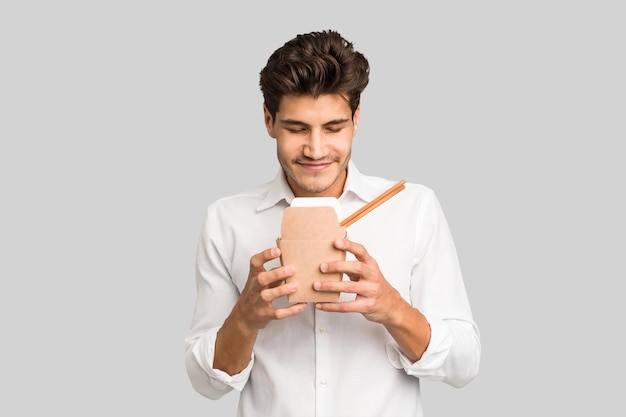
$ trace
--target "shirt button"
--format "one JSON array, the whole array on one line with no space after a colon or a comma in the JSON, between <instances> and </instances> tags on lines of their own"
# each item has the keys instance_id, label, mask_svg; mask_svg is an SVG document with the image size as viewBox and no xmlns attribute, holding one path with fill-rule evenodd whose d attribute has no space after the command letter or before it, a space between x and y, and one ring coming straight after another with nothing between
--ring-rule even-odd
<instances>
[{"instance_id":1,"label":"shirt button","mask_svg":"<svg viewBox=\"0 0 626 417\"><path fill-rule=\"evenodd\" d=\"M398 361L399 359L398 355L394 353L390 355L390 360L394 362Z\"/></svg>"},{"instance_id":2,"label":"shirt button","mask_svg":"<svg viewBox=\"0 0 626 417\"><path fill-rule=\"evenodd\" d=\"M327 386L327 381L323 380L322 379L319 383L319 386L322 388L326 388Z\"/></svg>"},{"instance_id":3,"label":"shirt button","mask_svg":"<svg viewBox=\"0 0 626 417\"><path fill-rule=\"evenodd\" d=\"M323 326L319 328L319 332L321 333L325 333L327 331L326 327Z\"/></svg>"}]
</instances>

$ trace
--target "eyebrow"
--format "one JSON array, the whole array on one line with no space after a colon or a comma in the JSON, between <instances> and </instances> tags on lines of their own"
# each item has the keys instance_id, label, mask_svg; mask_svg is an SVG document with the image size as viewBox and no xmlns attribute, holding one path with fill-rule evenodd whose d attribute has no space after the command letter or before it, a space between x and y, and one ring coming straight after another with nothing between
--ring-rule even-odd
<instances>
[{"instance_id":1,"label":"eyebrow","mask_svg":"<svg viewBox=\"0 0 626 417\"><path fill-rule=\"evenodd\" d=\"M281 119L280 122L284 124L291 125L310 126L306 123L298 120L292 119ZM331 120L323 124L323 126L337 125L345 123L351 120L346 118L347 119L337 119Z\"/></svg>"}]
</instances>

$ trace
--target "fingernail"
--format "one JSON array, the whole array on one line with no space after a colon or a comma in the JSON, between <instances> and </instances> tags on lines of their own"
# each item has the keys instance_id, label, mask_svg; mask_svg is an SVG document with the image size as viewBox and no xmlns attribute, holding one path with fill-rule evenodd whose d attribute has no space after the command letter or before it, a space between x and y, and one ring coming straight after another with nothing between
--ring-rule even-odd
<instances>
[{"instance_id":1,"label":"fingernail","mask_svg":"<svg viewBox=\"0 0 626 417\"><path fill-rule=\"evenodd\" d=\"M327 272L328 268L328 264L326 263L322 263L320 266L320 270L323 272Z\"/></svg>"}]
</instances>

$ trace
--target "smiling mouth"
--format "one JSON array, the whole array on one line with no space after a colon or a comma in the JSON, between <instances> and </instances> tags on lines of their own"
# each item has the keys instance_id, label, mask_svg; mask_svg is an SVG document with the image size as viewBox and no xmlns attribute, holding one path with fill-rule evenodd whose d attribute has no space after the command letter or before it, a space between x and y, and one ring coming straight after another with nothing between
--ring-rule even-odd
<instances>
[{"instance_id":1,"label":"smiling mouth","mask_svg":"<svg viewBox=\"0 0 626 417\"><path fill-rule=\"evenodd\" d=\"M335 159L312 159L308 158L304 157L306 158L296 159L294 162L299 165L307 167L323 167L328 166L336 162L339 162Z\"/></svg>"},{"instance_id":2,"label":"smiling mouth","mask_svg":"<svg viewBox=\"0 0 626 417\"><path fill-rule=\"evenodd\" d=\"M303 168L308 170L317 171L322 170L328 167L333 163L330 161L319 163L304 162L301 161L296 163Z\"/></svg>"}]
</instances>

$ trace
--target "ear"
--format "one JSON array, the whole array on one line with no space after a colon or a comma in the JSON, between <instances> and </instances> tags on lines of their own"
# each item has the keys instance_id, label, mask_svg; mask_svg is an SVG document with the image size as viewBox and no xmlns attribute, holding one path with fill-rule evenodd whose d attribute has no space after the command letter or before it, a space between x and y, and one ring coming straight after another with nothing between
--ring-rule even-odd
<instances>
[{"instance_id":1,"label":"ear","mask_svg":"<svg viewBox=\"0 0 626 417\"><path fill-rule=\"evenodd\" d=\"M353 137L356 135L360 118L360 103L354 113L353 120L354 130Z\"/></svg>"},{"instance_id":2,"label":"ear","mask_svg":"<svg viewBox=\"0 0 626 417\"><path fill-rule=\"evenodd\" d=\"M265 104L263 104L264 122L269 136L273 138L276 138L274 131L274 121L270 113Z\"/></svg>"}]
</instances>

